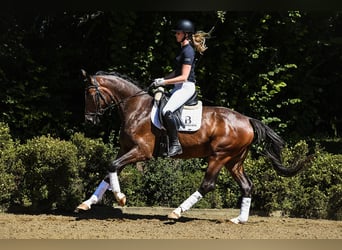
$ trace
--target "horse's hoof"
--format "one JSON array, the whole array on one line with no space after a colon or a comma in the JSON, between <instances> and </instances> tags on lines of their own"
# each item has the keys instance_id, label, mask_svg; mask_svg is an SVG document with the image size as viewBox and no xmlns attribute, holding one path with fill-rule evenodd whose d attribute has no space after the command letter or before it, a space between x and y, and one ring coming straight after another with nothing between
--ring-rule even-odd
<instances>
[{"instance_id":1,"label":"horse's hoof","mask_svg":"<svg viewBox=\"0 0 342 250\"><path fill-rule=\"evenodd\" d=\"M239 220L237 216L236 218L229 219L231 220L229 221L235 224L239 224Z\"/></svg>"},{"instance_id":2,"label":"horse's hoof","mask_svg":"<svg viewBox=\"0 0 342 250\"><path fill-rule=\"evenodd\" d=\"M119 205L123 207L124 205L125 207L126 201L126 197L123 193L119 192L114 192L114 195Z\"/></svg>"},{"instance_id":3,"label":"horse's hoof","mask_svg":"<svg viewBox=\"0 0 342 250\"><path fill-rule=\"evenodd\" d=\"M168 215L168 219L178 220L181 216L181 215L176 214L178 213L173 212Z\"/></svg>"},{"instance_id":4,"label":"horse's hoof","mask_svg":"<svg viewBox=\"0 0 342 250\"><path fill-rule=\"evenodd\" d=\"M240 217L237 217L232 219L229 221L235 224L244 224L248 221L242 221L238 218Z\"/></svg>"},{"instance_id":5,"label":"horse's hoof","mask_svg":"<svg viewBox=\"0 0 342 250\"><path fill-rule=\"evenodd\" d=\"M90 210L90 208L87 204L83 203L79 205L74 211L75 213L79 213L81 211L85 211Z\"/></svg>"},{"instance_id":6,"label":"horse's hoof","mask_svg":"<svg viewBox=\"0 0 342 250\"><path fill-rule=\"evenodd\" d=\"M126 201L126 196L124 196L124 197L118 200L118 204L123 207L124 205L125 207Z\"/></svg>"}]
</instances>

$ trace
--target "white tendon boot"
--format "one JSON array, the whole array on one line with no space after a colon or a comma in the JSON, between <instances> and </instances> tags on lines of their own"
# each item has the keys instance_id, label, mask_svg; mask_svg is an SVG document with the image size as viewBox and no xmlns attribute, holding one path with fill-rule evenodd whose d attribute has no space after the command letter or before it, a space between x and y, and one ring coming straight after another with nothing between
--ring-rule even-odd
<instances>
[{"instance_id":1,"label":"white tendon boot","mask_svg":"<svg viewBox=\"0 0 342 250\"><path fill-rule=\"evenodd\" d=\"M76 209L77 210L83 210L85 211L91 209L91 205L98 203L102 198L107 189L108 189L109 185L106 181L102 180L102 181L99 185L95 191L89 199L81 203Z\"/></svg>"},{"instance_id":2,"label":"white tendon boot","mask_svg":"<svg viewBox=\"0 0 342 250\"><path fill-rule=\"evenodd\" d=\"M251 202L251 198L245 197L243 197L242 200L240 212L240 215L237 217L230 220L232 222L235 224L243 224L247 222L248 221L249 213Z\"/></svg>"},{"instance_id":3,"label":"white tendon boot","mask_svg":"<svg viewBox=\"0 0 342 250\"><path fill-rule=\"evenodd\" d=\"M110 186L118 203L120 206L124 206L126 202L126 196L122 193L121 192L118 177L117 172L113 172L109 173Z\"/></svg>"},{"instance_id":4,"label":"white tendon boot","mask_svg":"<svg viewBox=\"0 0 342 250\"><path fill-rule=\"evenodd\" d=\"M181 213L186 211L188 210L195 204L203 197L198 191L196 191L186 200L177 208L171 213L168 216L169 219L178 219L181 217Z\"/></svg>"}]
</instances>

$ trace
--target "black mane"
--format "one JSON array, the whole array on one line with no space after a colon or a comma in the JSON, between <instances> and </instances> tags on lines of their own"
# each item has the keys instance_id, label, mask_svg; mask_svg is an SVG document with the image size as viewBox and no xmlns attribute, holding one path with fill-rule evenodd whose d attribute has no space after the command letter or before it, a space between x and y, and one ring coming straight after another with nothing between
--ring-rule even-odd
<instances>
[{"instance_id":1,"label":"black mane","mask_svg":"<svg viewBox=\"0 0 342 250\"><path fill-rule=\"evenodd\" d=\"M141 86L141 85L137 80L133 79L127 75L126 74L122 74L114 71L109 72L103 71L100 70L95 73L95 75L110 75L119 77L132 83L135 85L140 87L144 87L145 86Z\"/></svg>"}]
</instances>

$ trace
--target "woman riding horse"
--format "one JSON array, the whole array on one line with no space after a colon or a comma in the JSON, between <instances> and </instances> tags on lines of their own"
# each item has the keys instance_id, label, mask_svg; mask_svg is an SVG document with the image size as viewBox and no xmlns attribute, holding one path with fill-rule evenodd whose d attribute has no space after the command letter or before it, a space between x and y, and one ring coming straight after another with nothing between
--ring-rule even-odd
<instances>
[{"instance_id":1,"label":"woman riding horse","mask_svg":"<svg viewBox=\"0 0 342 250\"><path fill-rule=\"evenodd\" d=\"M281 150L284 145L283 140L270 128L258 120L246 116L225 107L215 107L203 106L202 113L202 118L199 130L189 133L177 133L173 113L177 109L195 93L194 51L190 43L199 44L198 50L201 54L205 49L205 37L210 36L210 32L193 34L194 30L193 24L188 20L181 20L175 30L177 42L181 43L181 52L176 59L177 63L174 71L164 78L158 78L153 82L153 86L175 84L172 96L163 110L171 143L169 156L186 159L193 158L208 158L208 166L200 187L167 217L171 219L179 219L182 213L188 210L210 191L214 190L218 175L222 167L226 168L240 187L242 195L242 202L239 216L230 220L234 223L244 223L248 220L253 184L245 173L243 165L252 143L262 144L264 148L263 155L270 159L274 169L282 176L293 176L303 168L305 164L298 164L290 168L283 167L281 157ZM116 73L109 74L104 72L91 76L82 71L88 83L85 93L85 116L86 120L95 124L98 122L98 117L111 107L117 107L122 121L120 133L120 149L116 158L110 165L108 169L108 175L104 178L90 198L79 205L75 211L88 210L101 200L106 190L112 190L119 205L123 206L126 202L126 197L120 190L118 175L129 164L151 159L156 145L156 139L160 130L154 126L151 120L151 114L153 103L153 97L126 78Z\"/></svg>"},{"instance_id":2,"label":"woman riding horse","mask_svg":"<svg viewBox=\"0 0 342 250\"><path fill-rule=\"evenodd\" d=\"M173 84L174 86L170 98L162 111L162 114L165 120L167 132L169 139L169 145L168 156L174 156L182 153L182 148L178 138L178 128L174 112L178 109L188 100L193 96L196 90L195 85L196 80L195 73L195 51L193 47L194 45L198 52L202 53L206 50L204 37L210 35L207 33L199 32L194 35L195 28L193 23L189 20L183 19L178 22L174 30L177 42L180 43L181 49L179 54L175 59L175 66L173 71L163 78L156 78L150 86L155 87L169 85Z\"/></svg>"},{"instance_id":3,"label":"woman riding horse","mask_svg":"<svg viewBox=\"0 0 342 250\"><path fill-rule=\"evenodd\" d=\"M261 144L264 148L264 152L258 151L270 160L274 169L282 176L292 176L299 172L304 166L304 162L299 162L294 166L290 168L282 166L281 152L284 142L273 130L258 120L243 115L233 110L223 107L203 106L201 124L199 130L192 132L179 133L179 140L182 145L183 153L173 157L182 159L197 158L208 158L208 166L202 182L198 190L196 191L168 216L171 220L180 218L182 213L188 210L210 191L214 190L218 175L224 165L241 188L242 198L240 213L238 217L231 219L232 223L244 223L248 220L253 184L245 173L243 164L252 143ZM126 202L126 197L121 191L118 176L123 169L129 164L152 159L156 145L156 139L160 130L154 126L151 120L151 113L153 105L153 97L130 81L116 73L108 74L103 72L89 77L84 70L82 74L86 77L88 85L85 92L85 119L96 125L99 121L98 117L111 107L117 107L122 121L119 140L120 144L120 149L116 158L110 165L108 169L109 173L103 180L90 198L79 205L75 211L89 210L91 206L101 200L106 190L112 190L119 205L123 206Z\"/></svg>"}]
</instances>

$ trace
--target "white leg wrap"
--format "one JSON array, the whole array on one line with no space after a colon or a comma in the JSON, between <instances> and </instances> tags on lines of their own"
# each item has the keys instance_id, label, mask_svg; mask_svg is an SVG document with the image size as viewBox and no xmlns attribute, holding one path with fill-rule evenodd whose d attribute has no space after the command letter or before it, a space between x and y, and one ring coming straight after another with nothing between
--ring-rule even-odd
<instances>
[{"instance_id":1,"label":"white leg wrap","mask_svg":"<svg viewBox=\"0 0 342 250\"><path fill-rule=\"evenodd\" d=\"M249 216L249 212L251 203L251 198L243 197L242 201L240 214L239 216L242 222L247 222Z\"/></svg>"},{"instance_id":2,"label":"white leg wrap","mask_svg":"<svg viewBox=\"0 0 342 250\"><path fill-rule=\"evenodd\" d=\"M117 172L112 172L110 173L109 174L110 186L111 190L115 193L119 193L121 192L118 178Z\"/></svg>"},{"instance_id":3,"label":"white leg wrap","mask_svg":"<svg viewBox=\"0 0 342 250\"><path fill-rule=\"evenodd\" d=\"M188 210L195 204L203 197L198 191L196 191L179 206L174 212L180 215L180 212L184 212Z\"/></svg>"},{"instance_id":4,"label":"white leg wrap","mask_svg":"<svg viewBox=\"0 0 342 250\"><path fill-rule=\"evenodd\" d=\"M109 186L109 184L103 180L102 181L97 188L91 197L87 200L82 203L86 204L90 209L92 207L90 206L97 203L102 199L103 195L108 188Z\"/></svg>"},{"instance_id":5,"label":"white leg wrap","mask_svg":"<svg viewBox=\"0 0 342 250\"><path fill-rule=\"evenodd\" d=\"M243 197L242 200L240 212L240 215L238 217L231 219L231 223L232 222L236 224L242 223L246 223L248 221L249 213L251 202L251 198L245 197Z\"/></svg>"},{"instance_id":6,"label":"white leg wrap","mask_svg":"<svg viewBox=\"0 0 342 250\"><path fill-rule=\"evenodd\" d=\"M99 201L98 200L97 196L93 195L89 198L89 199L83 202L85 204L90 208L91 208L91 205L95 204Z\"/></svg>"},{"instance_id":7,"label":"white leg wrap","mask_svg":"<svg viewBox=\"0 0 342 250\"><path fill-rule=\"evenodd\" d=\"M102 181L97 188L93 194L93 195L97 197L97 198L99 202L102 198L107 189L108 189L109 185L106 181L102 180Z\"/></svg>"},{"instance_id":8,"label":"white leg wrap","mask_svg":"<svg viewBox=\"0 0 342 250\"><path fill-rule=\"evenodd\" d=\"M125 195L122 193L121 192L118 177L117 172L111 172L113 173L109 173L110 187L113 192L115 197L117 201L122 202L123 199L125 199ZM122 205L124 205L123 203ZM125 204L125 201L124 202Z\"/></svg>"}]
</instances>

